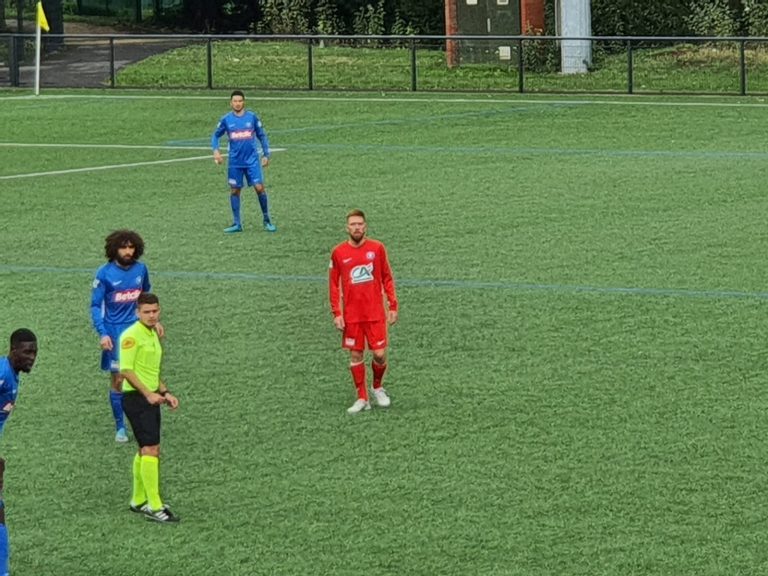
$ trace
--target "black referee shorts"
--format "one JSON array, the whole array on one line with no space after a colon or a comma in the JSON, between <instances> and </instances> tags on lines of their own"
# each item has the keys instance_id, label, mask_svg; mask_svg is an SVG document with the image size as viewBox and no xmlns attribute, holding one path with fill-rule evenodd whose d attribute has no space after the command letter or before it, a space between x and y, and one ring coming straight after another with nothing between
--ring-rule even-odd
<instances>
[{"instance_id":1,"label":"black referee shorts","mask_svg":"<svg viewBox=\"0 0 768 576\"><path fill-rule=\"evenodd\" d=\"M134 435L140 447L159 445L160 441L161 417L161 405L151 405L147 400L144 395L138 392L124 392L122 402L124 412L131 425Z\"/></svg>"}]
</instances>

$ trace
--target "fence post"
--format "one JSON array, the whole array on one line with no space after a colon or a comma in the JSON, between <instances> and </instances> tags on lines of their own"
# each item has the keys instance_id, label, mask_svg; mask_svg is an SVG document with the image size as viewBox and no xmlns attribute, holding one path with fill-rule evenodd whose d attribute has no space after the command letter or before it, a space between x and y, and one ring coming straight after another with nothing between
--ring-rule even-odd
<instances>
[{"instance_id":1,"label":"fence post","mask_svg":"<svg viewBox=\"0 0 768 576\"><path fill-rule=\"evenodd\" d=\"M739 43L739 58L740 80L740 95L745 96L747 92L746 62L745 55L745 40L741 40Z\"/></svg>"},{"instance_id":2,"label":"fence post","mask_svg":"<svg viewBox=\"0 0 768 576\"><path fill-rule=\"evenodd\" d=\"M525 90L524 77L524 66L523 47L523 39L518 40L518 92L522 94Z\"/></svg>"},{"instance_id":3,"label":"fence post","mask_svg":"<svg viewBox=\"0 0 768 576\"><path fill-rule=\"evenodd\" d=\"M212 40L210 36L207 38L206 51L206 63L207 85L208 90L213 88L212 56Z\"/></svg>"},{"instance_id":4,"label":"fence post","mask_svg":"<svg viewBox=\"0 0 768 576\"><path fill-rule=\"evenodd\" d=\"M115 56L115 46L114 37L109 37L109 52L110 74L110 84L111 88L115 88L116 86Z\"/></svg>"},{"instance_id":5,"label":"fence post","mask_svg":"<svg viewBox=\"0 0 768 576\"><path fill-rule=\"evenodd\" d=\"M417 91L417 66L416 49L415 40L411 38L410 43L410 49L411 77L411 91L413 92Z\"/></svg>"},{"instance_id":6,"label":"fence post","mask_svg":"<svg viewBox=\"0 0 768 576\"><path fill-rule=\"evenodd\" d=\"M308 90L314 90L313 55L313 43L312 38L309 38L307 45L307 57L308 61L307 65L308 67L307 71L308 77Z\"/></svg>"},{"instance_id":7,"label":"fence post","mask_svg":"<svg viewBox=\"0 0 768 576\"><path fill-rule=\"evenodd\" d=\"M633 55L632 44L631 40L627 40L627 76L628 74L627 83L627 88L628 94L633 94L634 90L633 81Z\"/></svg>"},{"instance_id":8,"label":"fence post","mask_svg":"<svg viewBox=\"0 0 768 576\"><path fill-rule=\"evenodd\" d=\"M15 35L9 36L9 67L10 85L17 88L20 84L19 71L19 56L17 52L17 40Z\"/></svg>"}]
</instances>

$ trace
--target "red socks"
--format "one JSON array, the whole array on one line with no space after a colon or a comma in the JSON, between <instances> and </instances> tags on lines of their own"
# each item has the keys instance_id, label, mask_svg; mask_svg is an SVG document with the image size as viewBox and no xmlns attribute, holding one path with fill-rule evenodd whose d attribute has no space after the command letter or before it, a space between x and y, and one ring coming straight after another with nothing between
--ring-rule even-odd
<instances>
[{"instance_id":1,"label":"red socks","mask_svg":"<svg viewBox=\"0 0 768 576\"><path fill-rule=\"evenodd\" d=\"M358 398L368 401L368 392L366 384L366 365L361 361L360 363L350 365L350 371L352 375L353 381L358 393ZM387 364L378 364L372 360L371 365L373 376L373 388L377 389L382 387L382 380L387 368Z\"/></svg>"},{"instance_id":2,"label":"red socks","mask_svg":"<svg viewBox=\"0 0 768 576\"><path fill-rule=\"evenodd\" d=\"M368 401L368 395L366 383L366 368L364 362L350 365L350 371L352 375L353 381L358 393L358 398Z\"/></svg>"},{"instance_id":3,"label":"red socks","mask_svg":"<svg viewBox=\"0 0 768 576\"><path fill-rule=\"evenodd\" d=\"M379 364L372 360L371 365L373 373L373 388L376 389L381 388L382 384L382 380L385 372L387 368L387 363Z\"/></svg>"}]
</instances>

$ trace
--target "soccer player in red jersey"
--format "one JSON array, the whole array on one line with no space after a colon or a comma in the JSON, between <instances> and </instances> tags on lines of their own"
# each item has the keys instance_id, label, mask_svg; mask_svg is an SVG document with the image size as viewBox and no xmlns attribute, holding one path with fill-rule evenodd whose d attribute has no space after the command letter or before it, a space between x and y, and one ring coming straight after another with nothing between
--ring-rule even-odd
<instances>
[{"instance_id":1,"label":"soccer player in red jersey","mask_svg":"<svg viewBox=\"0 0 768 576\"><path fill-rule=\"evenodd\" d=\"M335 247L331 256L329 276L329 296L335 327L342 332L342 347L350 350L350 368L359 399L346 411L351 414L370 409L364 361L366 343L372 352L373 394L378 406L385 407L390 406L390 399L382 386L382 380L387 367L387 324L394 324L398 317L398 302L396 297L394 280L384 245L380 242L366 237L367 227L365 215L361 210L353 210L347 214L346 223L349 239ZM388 303L388 310L384 304L384 294Z\"/></svg>"}]
</instances>

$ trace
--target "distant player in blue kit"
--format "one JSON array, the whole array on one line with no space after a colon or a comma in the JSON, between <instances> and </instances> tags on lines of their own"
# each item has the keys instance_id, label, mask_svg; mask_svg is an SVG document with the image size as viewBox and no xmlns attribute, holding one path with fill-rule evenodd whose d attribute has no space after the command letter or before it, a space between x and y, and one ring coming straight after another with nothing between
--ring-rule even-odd
<instances>
[{"instance_id":1,"label":"distant player in blue kit","mask_svg":"<svg viewBox=\"0 0 768 576\"><path fill-rule=\"evenodd\" d=\"M18 391L20 372L30 373L38 354L37 339L34 333L27 329L18 329L11 334L9 355L0 358L0 434L2 434L3 428L15 405ZM0 576L9 576L9 545L8 534L5 522L5 510L2 490L4 482L5 460L0 457Z\"/></svg>"},{"instance_id":2,"label":"distant player in blue kit","mask_svg":"<svg viewBox=\"0 0 768 576\"><path fill-rule=\"evenodd\" d=\"M266 168L269 164L270 152L268 139L261 122L256 114L245 108L245 97L242 91L236 90L231 93L230 105L233 110L221 118L211 139L214 160L217 165L223 164L223 157L220 151L219 140L226 133L229 147L228 156L228 183L231 190L230 201L233 217L233 224L224 230L225 233L236 233L242 231L240 208L240 195L244 179L248 186L253 186L257 194L263 216L263 228L269 232L275 232L276 228L271 220L268 207L268 198L263 181L262 167ZM257 138L261 145L262 153L261 158L256 143Z\"/></svg>"},{"instance_id":3,"label":"distant player in blue kit","mask_svg":"<svg viewBox=\"0 0 768 576\"><path fill-rule=\"evenodd\" d=\"M91 299L91 315L93 326L99 335L102 352L101 369L111 373L110 401L116 428L115 440L122 443L128 441L125 425L122 404L122 378L119 368L118 346L120 334L128 327L136 322L136 303L141 292L150 292L151 287L147 267L139 261L144 252L144 241L138 233L128 230L117 230L108 235L105 242L105 252L108 262L98 269L93 283ZM158 332L162 337L162 327L158 326Z\"/></svg>"}]
</instances>

